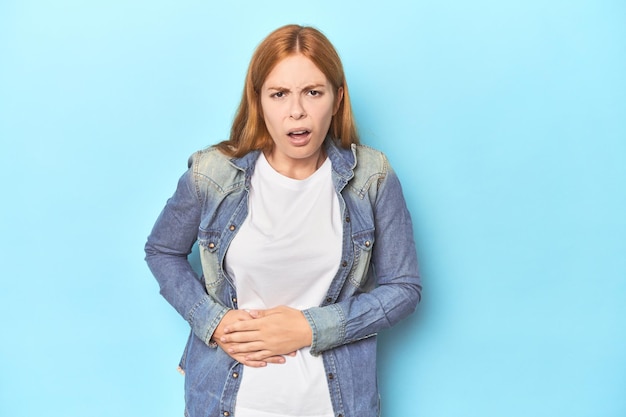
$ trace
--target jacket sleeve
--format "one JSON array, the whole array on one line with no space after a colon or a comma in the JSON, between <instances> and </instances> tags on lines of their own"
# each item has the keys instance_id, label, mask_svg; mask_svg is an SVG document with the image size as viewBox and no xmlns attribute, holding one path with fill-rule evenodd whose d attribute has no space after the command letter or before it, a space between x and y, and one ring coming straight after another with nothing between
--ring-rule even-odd
<instances>
[{"instance_id":1,"label":"jacket sleeve","mask_svg":"<svg viewBox=\"0 0 626 417\"><path fill-rule=\"evenodd\" d=\"M394 172L390 168L381 181L373 207L375 231L375 241L370 265L374 270L376 277L376 287L369 292L358 293L342 301L324 306L307 309L304 313L313 331L311 354L317 355L326 350L371 336L384 329L392 326L414 311L421 298L421 281L418 271L418 266L411 219L403 195L400 183Z\"/></svg>"},{"instance_id":2,"label":"jacket sleeve","mask_svg":"<svg viewBox=\"0 0 626 417\"><path fill-rule=\"evenodd\" d=\"M145 245L146 261L151 271L159 283L161 294L190 325L196 336L208 344L215 329L228 309L214 301L207 293L202 282L187 259L197 238L202 206L199 192L194 179L191 157L189 170L181 177L174 195L168 200L165 207L159 216Z\"/></svg>"}]
</instances>

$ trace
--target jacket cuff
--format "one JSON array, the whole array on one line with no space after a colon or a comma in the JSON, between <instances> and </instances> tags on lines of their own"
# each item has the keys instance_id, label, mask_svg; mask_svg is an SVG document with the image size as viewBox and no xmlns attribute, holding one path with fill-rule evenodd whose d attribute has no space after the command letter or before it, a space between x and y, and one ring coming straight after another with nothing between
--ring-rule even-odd
<instances>
[{"instance_id":1,"label":"jacket cuff","mask_svg":"<svg viewBox=\"0 0 626 417\"><path fill-rule=\"evenodd\" d=\"M312 341L310 351L312 355L317 356L327 350L342 344L345 338L345 328L346 322L345 317L340 307L336 304L332 304L322 307L314 307L304 310L303 313L309 324L312 330Z\"/></svg>"},{"instance_id":2,"label":"jacket cuff","mask_svg":"<svg viewBox=\"0 0 626 417\"><path fill-rule=\"evenodd\" d=\"M205 295L190 311L186 319L190 323L192 330L196 336L209 346L212 346L211 339L215 330L226 313L229 309L217 303L209 296Z\"/></svg>"}]
</instances>

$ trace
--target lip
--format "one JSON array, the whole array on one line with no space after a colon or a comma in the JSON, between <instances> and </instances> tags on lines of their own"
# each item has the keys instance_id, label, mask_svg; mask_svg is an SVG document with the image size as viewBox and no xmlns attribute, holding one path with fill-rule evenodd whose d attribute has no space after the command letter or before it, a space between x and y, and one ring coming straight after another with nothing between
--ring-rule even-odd
<instances>
[{"instance_id":1,"label":"lip","mask_svg":"<svg viewBox=\"0 0 626 417\"><path fill-rule=\"evenodd\" d=\"M295 128L288 130L287 135L289 135L298 132L306 132L304 131L311 133L311 129L304 127L297 127L299 128Z\"/></svg>"},{"instance_id":2,"label":"lip","mask_svg":"<svg viewBox=\"0 0 626 417\"><path fill-rule=\"evenodd\" d=\"M290 143L294 146L304 146L308 144L311 138L312 134L311 130L307 128L295 128L289 130L286 135ZM305 132L307 133L296 136L292 135L299 132Z\"/></svg>"}]
</instances>

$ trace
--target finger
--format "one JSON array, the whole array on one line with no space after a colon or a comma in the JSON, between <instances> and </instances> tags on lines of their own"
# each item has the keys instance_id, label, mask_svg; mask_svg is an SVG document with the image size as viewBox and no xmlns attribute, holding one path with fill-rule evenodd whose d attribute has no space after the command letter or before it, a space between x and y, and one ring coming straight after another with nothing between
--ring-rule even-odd
<instances>
[{"instance_id":1,"label":"finger","mask_svg":"<svg viewBox=\"0 0 626 417\"><path fill-rule=\"evenodd\" d=\"M226 352L229 356L238 362L250 367L258 368L265 367L269 361L263 360L249 360L246 358L246 354L231 354ZM276 362L275 358L271 358L272 362L270 363L279 363L281 362Z\"/></svg>"},{"instance_id":2,"label":"finger","mask_svg":"<svg viewBox=\"0 0 626 417\"><path fill-rule=\"evenodd\" d=\"M234 355L238 354L247 355L258 352L262 349L260 343L256 342L250 343L243 343L229 344L226 348L226 352L230 355ZM259 360L263 359L263 357L258 357L258 356L252 359ZM270 356L269 354L264 357Z\"/></svg>"},{"instance_id":3,"label":"finger","mask_svg":"<svg viewBox=\"0 0 626 417\"><path fill-rule=\"evenodd\" d=\"M268 361L269 358L275 358L279 357L283 360L277 359L272 359L273 361L277 361L277 363L283 363L286 361L282 355L277 355L271 351L265 350L259 350L245 355L245 359L248 361Z\"/></svg>"},{"instance_id":4,"label":"finger","mask_svg":"<svg viewBox=\"0 0 626 417\"><path fill-rule=\"evenodd\" d=\"M220 342L225 343L247 343L254 342L259 340L259 331L237 331L239 332L234 332L226 334L220 337Z\"/></svg>"},{"instance_id":5,"label":"finger","mask_svg":"<svg viewBox=\"0 0 626 417\"><path fill-rule=\"evenodd\" d=\"M258 330L259 326L254 320L243 320L230 323L224 328L224 333L229 334L227 333L242 332L256 330Z\"/></svg>"},{"instance_id":6,"label":"finger","mask_svg":"<svg viewBox=\"0 0 626 417\"><path fill-rule=\"evenodd\" d=\"M231 354L227 352L232 358L241 363L247 366L256 367L265 367L268 363L275 364L284 364L286 361L282 355L278 355L268 356L265 353L257 355L252 356L248 354Z\"/></svg>"},{"instance_id":7,"label":"finger","mask_svg":"<svg viewBox=\"0 0 626 417\"><path fill-rule=\"evenodd\" d=\"M255 368L259 368L266 367L268 362L262 361L251 361L243 359L242 360L238 360L238 361L246 366L252 367Z\"/></svg>"},{"instance_id":8,"label":"finger","mask_svg":"<svg viewBox=\"0 0 626 417\"><path fill-rule=\"evenodd\" d=\"M276 355L278 356L272 356L265 359L264 360L265 362L275 364L284 364L286 361L284 357L280 355Z\"/></svg>"}]
</instances>

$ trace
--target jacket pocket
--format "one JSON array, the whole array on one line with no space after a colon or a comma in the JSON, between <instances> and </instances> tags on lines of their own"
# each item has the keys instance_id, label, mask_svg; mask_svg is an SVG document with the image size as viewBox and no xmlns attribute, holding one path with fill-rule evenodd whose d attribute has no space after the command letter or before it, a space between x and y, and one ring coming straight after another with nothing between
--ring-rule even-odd
<instances>
[{"instance_id":1,"label":"jacket pocket","mask_svg":"<svg viewBox=\"0 0 626 417\"><path fill-rule=\"evenodd\" d=\"M371 275L369 266L370 266L372 250L375 241L374 230L365 231L356 233L352 235L354 258L353 265L349 277L349 282L364 292L371 290L374 285L374 279Z\"/></svg>"},{"instance_id":2,"label":"jacket pocket","mask_svg":"<svg viewBox=\"0 0 626 417\"><path fill-rule=\"evenodd\" d=\"M222 281L220 270L218 250L221 239L220 240L221 235L220 232L212 230L205 230L200 228L198 231L198 245L200 256L200 261L205 282L205 286L210 295L215 295L211 289L218 285Z\"/></svg>"},{"instance_id":3,"label":"jacket pocket","mask_svg":"<svg viewBox=\"0 0 626 417\"><path fill-rule=\"evenodd\" d=\"M201 249L205 250L208 252L213 253L217 251L218 246L220 239L220 232L211 230L206 230L199 228L198 231L198 243Z\"/></svg>"}]
</instances>

